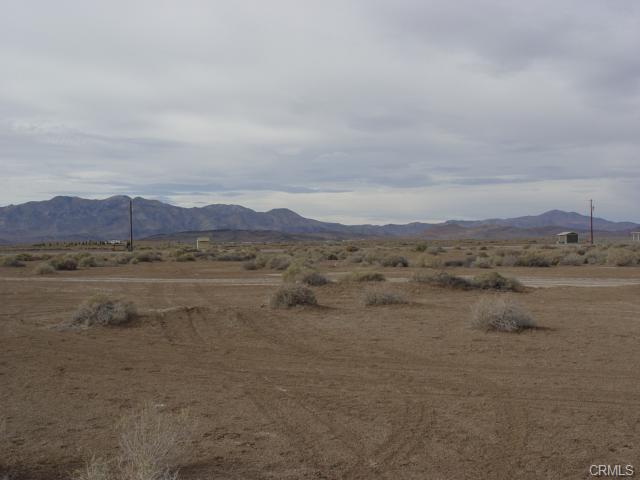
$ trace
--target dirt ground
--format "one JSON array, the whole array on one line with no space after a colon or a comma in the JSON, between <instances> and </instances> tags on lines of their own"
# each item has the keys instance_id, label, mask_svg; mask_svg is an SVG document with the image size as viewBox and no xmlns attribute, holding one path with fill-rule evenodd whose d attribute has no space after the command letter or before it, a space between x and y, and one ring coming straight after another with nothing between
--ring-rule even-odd
<instances>
[{"instance_id":1,"label":"dirt ground","mask_svg":"<svg viewBox=\"0 0 640 480\"><path fill-rule=\"evenodd\" d=\"M35 278L31 266L21 269L0 267L0 417L6 420L6 432L0 440L0 468L10 472L10 479L62 480L93 453L108 456L117 452L116 420L149 400L174 412L187 407L197 423L180 471L183 479L588 479L590 464L631 464L640 470L640 268L573 267L493 269L544 286L513 295L532 312L541 328L517 334L482 333L467 328L470 306L483 294L475 291L453 291L406 282L388 282L385 288L404 292L412 302L406 305L363 307L363 284L335 284L314 288L320 307L271 310L267 300L281 280L272 272L243 270L237 262L160 263L98 268ZM134 300L142 314L131 326L65 332L50 328L69 318L79 303L98 291ZM409 278L411 269L383 269L392 278ZM563 286L557 279L573 279L583 285ZM473 274L479 272L461 268L456 273Z\"/></svg>"}]
</instances>

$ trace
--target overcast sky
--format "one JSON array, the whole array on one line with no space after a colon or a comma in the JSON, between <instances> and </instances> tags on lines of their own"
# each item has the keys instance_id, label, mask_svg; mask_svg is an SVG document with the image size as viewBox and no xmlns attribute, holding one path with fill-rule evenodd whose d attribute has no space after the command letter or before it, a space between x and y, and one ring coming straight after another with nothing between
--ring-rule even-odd
<instances>
[{"instance_id":1,"label":"overcast sky","mask_svg":"<svg viewBox=\"0 0 640 480\"><path fill-rule=\"evenodd\" d=\"M595 198L597 215L611 219L640 221L640 3L636 0L513 1L484 0L190 1L63 1L0 0L0 160L2 171L1 206L66 194L99 199L116 194L140 195L187 207L228 202L262 210L284 206L310 217L351 223L378 223L517 216L558 208L586 213L589 198Z\"/></svg>"}]
</instances>

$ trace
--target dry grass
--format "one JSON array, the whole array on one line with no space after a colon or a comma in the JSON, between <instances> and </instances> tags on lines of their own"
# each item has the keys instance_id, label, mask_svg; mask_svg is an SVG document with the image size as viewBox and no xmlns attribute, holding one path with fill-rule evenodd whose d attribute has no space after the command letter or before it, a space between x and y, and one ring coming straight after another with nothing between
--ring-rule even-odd
<instances>
[{"instance_id":1,"label":"dry grass","mask_svg":"<svg viewBox=\"0 0 640 480\"><path fill-rule=\"evenodd\" d=\"M77 311L71 316L71 325L84 327L101 326L115 326L125 324L134 318L136 314L136 310L135 305L131 302L119 299L115 299L104 295L96 295L81 304Z\"/></svg>"},{"instance_id":2,"label":"dry grass","mask_svg":"<svg viewBox=\"0 0 640 480\"><path fill-rule=\"evenodd\" d=\"M470 323L471 328L486 331L517 332L529 328L535 328L536 324L531 314L511 298L496 295L492 295L481 298L477 303L473 305Z\"/></svg>"},{"instance_id":3,"label":"dry grass","mask_svg":"<svg viewBox=\"0 0 640 480\"><path fill-rule=\"evenodd\" d=\"M177 466L186 450L186 444L193 432L195 426L186 413L176 415L164 413L150 403L141 409L122 419L119 425L119 454L116 458L108 460L94 456L79 470L72 476L73 480L178 480Z\"/></svg>"},{"instance_id":4,"label":"dry grass","mask_svg":"<svg viewBox=\"0 0 640 480\"><path fill-rule=\"evenodd\" d=\"M401 294L394 292L382 290L369 290L365 292L363 299L364 306L374 306L387 305L404 304L408 303L407 299Z\"/></svg>"},{"instance_id":5,"label":"dry grass","mask_svg":"<svg viewBox=\"0 0 640 480\"><path fill-rule=\"evenodd\" d=\"M283 285L274 293L270 299L270 304L272 308L288 308L301 305L317 305L317 300L312 290L307 287L299 285Z\"/></svg>"}]
</instances>

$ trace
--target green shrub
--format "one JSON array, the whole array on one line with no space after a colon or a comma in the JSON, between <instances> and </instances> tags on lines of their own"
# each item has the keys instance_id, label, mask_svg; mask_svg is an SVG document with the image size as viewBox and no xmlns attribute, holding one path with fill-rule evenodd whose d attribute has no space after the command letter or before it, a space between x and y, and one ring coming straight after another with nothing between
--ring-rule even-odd
<instances>
[{"instance_id":1,"label":"green shrub","mask_svg":"<svg viewBox=\"0 0 640 480\"><path fill-rule=\"evenodd\" d=\"M317 305L317 300L312 290L307 287L299 285L283 285L274 293L270 299L270 305L274 308L287 308L300 305Z\"/></svg>"}]
</instances>

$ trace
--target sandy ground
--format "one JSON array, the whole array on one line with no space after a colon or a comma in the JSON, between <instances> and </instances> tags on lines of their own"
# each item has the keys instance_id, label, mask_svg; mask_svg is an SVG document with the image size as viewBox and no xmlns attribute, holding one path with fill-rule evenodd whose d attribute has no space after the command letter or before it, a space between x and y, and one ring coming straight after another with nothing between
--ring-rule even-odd
<instances>
[{"instance_id":1,"label":"sandy ground","mask_svg":"<svg viewBox=\"0 0 640 480\"><path fill-rule=\"evenodd\" d=\"M0 440L0 468L11 471L14 479L62 479L92 453L116 454L115 420L148 400L175 411L188 407L197 423L180 471L184 479L296 479L300 478L407 479L529 479L588 478L592 463L640 464L640 348L640 285L628 284L602 289L597 283L638 282L638 268L567 267L546 269L497 269L504 273L515 273L530 284L556 282L555 287L534 289L516 296L534 315L542 328L518 334L485 334L466 328L470 307L483 293L445 290L392 281L385 288L404 292L412 302L403 306L362 307L363 285L331 285L314 289L321 307L271 310L266 302L280 280L263 272L243 272L238 264L200 263L189 264L166 263L62 272L44 281L32 282L30 269L0 268L0 415L6 418L6 434ZM68 318L80 302L97 291L134 299L143 315L130 327L63 332L50 328ZM388 269L392 278L409 277L406 269ZM570 280L580 288L559 285ZM459 268L462 274L479 273Z\"/></svg>"}]
</instances>

